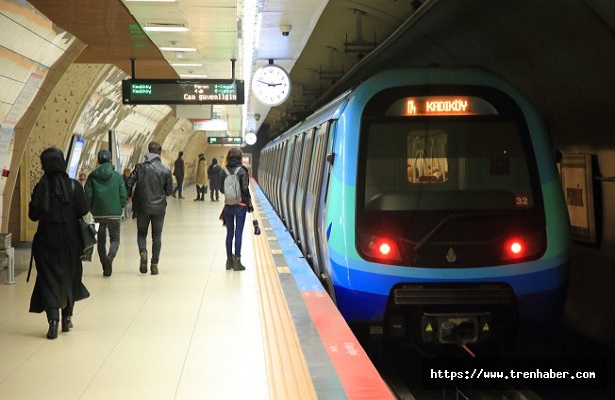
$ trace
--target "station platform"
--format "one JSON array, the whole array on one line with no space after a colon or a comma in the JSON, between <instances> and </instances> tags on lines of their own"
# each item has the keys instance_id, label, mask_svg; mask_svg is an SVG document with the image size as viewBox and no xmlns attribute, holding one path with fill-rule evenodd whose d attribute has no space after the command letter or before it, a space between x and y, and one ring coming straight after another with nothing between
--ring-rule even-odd
<instances>
[{"instance_id":1,"label":"station platform","mask_svg":"<svg viewBox=\"0 0 615 400\"><path fill-rule=\"evenodd\" d=\"M26 284L30 250L17 247L15 259L15 285L0 285L0 399L291 399L388 399L393 397L371 362L294 245L292 240L258 188L252 184L255 211L246 221L243 238L242 261L247 270L238 272L225 270L225 229L218 220L223 202L193 201L195 190L186 186L185 199L169 198L158 275L140 274L135 220L123 219L121 231L121 243L111 277L104 277L96 253L92 262L84 262L84 282L92 296L75 304L73 329L54 340L46 339L47 324L45 314L29 314L28 309L36 272ZM262 234L255 237L252 227L253 217L259 221Z\"/></svg>"}]
</instances>

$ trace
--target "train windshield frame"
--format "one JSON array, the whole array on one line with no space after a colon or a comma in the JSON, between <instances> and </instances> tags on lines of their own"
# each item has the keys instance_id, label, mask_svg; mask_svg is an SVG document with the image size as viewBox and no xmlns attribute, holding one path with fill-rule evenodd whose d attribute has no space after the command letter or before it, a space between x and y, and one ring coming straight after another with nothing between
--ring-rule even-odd
<instances>
[{"instance_id":1,"label":"train windshield frame","mask_svg":"<svg viewBox=\"0 0 615 400\"><path fill-rule=\"evenodd\" d=\"M510 97L495 89L480 87L432 87L389 88L377 94L367 103L362 115L360 132L356 214L357 248L364 258L373 259L365 243L372 247L372 237L396 237L414 251L428 240L437 243L484 243L506 236L511 229L527 232L537 232L540 237L544 236L544 213L540 183L529 131L522 111ZM474 261L475 266L498 264L499 260ZM478 230L462 232L469 222ZM405 260L410 265L417 260ZM402 259L392 263L404 264Z\"/></svg>"}]
</instances>

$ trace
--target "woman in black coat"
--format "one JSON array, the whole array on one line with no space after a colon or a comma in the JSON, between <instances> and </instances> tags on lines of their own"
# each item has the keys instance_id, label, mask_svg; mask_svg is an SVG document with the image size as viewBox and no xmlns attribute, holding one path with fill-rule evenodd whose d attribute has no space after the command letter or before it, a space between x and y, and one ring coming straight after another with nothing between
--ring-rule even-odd
<instances>
[{"instance_id":1,"label":"woman in black coat","mask_svg":"<svg viewBox=\"0 0 615 400\"><path fill-rule=\"evenodd\" d=\"M216 158L213 158L211 164L208 169L207 174L209 179L210 193L210 197L211 201L219 201L219 192L221 188L221 180L220 176L222 169L218 163Z\"/></svg>"},{"instance_id":2,"label":"woman in black coat","mask_svg":"<svg viewBox=\"0 0 615 400\"><path fill-rule=\"evenodd\" d=\"M58 309L62 308L62 332L68 332L72 326L73 302L89 297L89 292L82 282L83 267L81 262L82 248L78 219L86 214L89 210L83 188L79 182L69 177L66 172L66 165L63 153L53 146L41 152L41 164L45 173L34 189L29 206L29 218L34 221L38 221L38 228L32 242L32 251L37 271L37 278L31 298L29 311L35 313L46 311L49 327L46 338L53 339L57 337L60 314Z\"/></svg>"}]
</instances>

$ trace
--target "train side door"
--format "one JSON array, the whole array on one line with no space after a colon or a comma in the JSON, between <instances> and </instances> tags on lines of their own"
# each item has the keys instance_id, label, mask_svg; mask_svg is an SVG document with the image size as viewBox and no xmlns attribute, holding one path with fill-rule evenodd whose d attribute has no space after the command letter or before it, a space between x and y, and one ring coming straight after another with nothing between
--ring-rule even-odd
<instances>
[{"instance_id":1,"label":"train side door","mask_svg":"<svg viewBox=\"0 0 615 400\"><path fill-rule=\"evenodd\" d=\"M279 187L279 177L278 170L281 148L280 150L281 144L278 144L272 148L272 167L271 165L272 176L270 177L272 184L273 182L271 201L270 199L273 209L279 214L279 201L278 192L277 188Z\"/></svg>"},{"instance_id":2,"label":"train side door","mask_svg":"<svg viewBox=\"0 0 615 400\"><path fill-rule=\"evenodd\" d=\"M286 154L283 167L282 174L281 184L279 188L281 201L281 213L282 221L286 227L290 230L289 208L288 199L288 194L290 190L290 182L292 171L294 150L295 146L295 137L291 137L286 142Z\"/></svg>"},{"instance_id":3,"label":"train side door","mask_svg":"<svg viewBox=\"0 0 615 400\"><path fill-rule=\"evenodd\" d=\"M283 178L282 174L284 166L284 158L285 160L287 142L281 142L276 152L277 154L276 158L277 166L275 172L275 179L276 185L275 190L276 206L276 210L279 216L281 213L282 203L281 199L282 195L279 189Z\"/></svg>"},{"instance_id":4,"label":"train side door","mask_svg":"<svg viewBox=\"0 0 615 400\"><path fill-rule=\"evenodd\" d=\"M297 190L295 200L296 224L297 222L296 231L297 235L296 239L299 246L306 253L306 234L305 203L308 179L312 168L311 160L313 148L314 134L314 129L310 129L305 133L304 138L303 153L301 157L301 163L299 172Z\"/></svg>"},{"instance_id":5,"label":"train side door","mask_svg":"<svg viewBox=\"0 0 615 400\"><path fill-rule=\"evenodd\" d=\"M296 209L295 196L297 191L299 172L301 164L301 159L304 140L305 135L302 133L296 137L295 150L293 159L293 163L289 185L289 190L287 199L289 207L289 225L287 226L291 235L295 241L298 241L297 230Z\"/></svg>"},{"instance_id":6,"label":"train side door","mask_svg":"<svg viewBox=\"0 0 615 400\"><path fill-rule=\"evenodd\" d=\"M324 209L321 197L325 192L321 190L323 181L323 175L325 168L329 126L329 121L316 128L315 136L315 140L308 183L305 202L305 222L306 227L305 250L306 256L311 263L314 271L319 278L322 275L323 269L321 250L319 247L320 240L319 236L320 232L317 228L319 224L319 219L324 217L323 209Z\"/></svg>"},{"instance_id":7,"label":"train side door","mask_svg":"<svg viewBox=\"0 0 615 400\"><path fill-rule=\"evenodd\" d=\"M327 231L327 204L329 191L330 179L333 168L334 158L333 148L335 139L335 133L337 126L337 121L331 121L325 133L326 137L325 160L323 164L322 179L319 189L318 204L315 229L317 232L316 238L317 242L317 251L319 258L321 273L320 278L325 288L335 304L336 300L333 284L331 277L331 268L329 258Z\"/></svg>"}]
</instances>

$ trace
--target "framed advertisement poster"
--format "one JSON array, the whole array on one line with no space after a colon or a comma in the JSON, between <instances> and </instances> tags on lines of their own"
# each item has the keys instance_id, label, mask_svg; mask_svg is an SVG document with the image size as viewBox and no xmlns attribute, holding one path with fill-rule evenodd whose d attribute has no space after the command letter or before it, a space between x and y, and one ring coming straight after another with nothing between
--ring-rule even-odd
<instances>
[{"instance_id":1,"label":"framed advertisement poster","mask_svg":"<svg viewBox=\"0 0 615 400\"><path fill-rule=\"evenodd\" d=\"M591 155L587 154L576 154L572 155L563 155L561 165L561 178L565 197L570 219L572 238L576 240L591 243L596 243L596 230L594 210L593 187L592 176Z\"/></svg>"}]
</instances>

